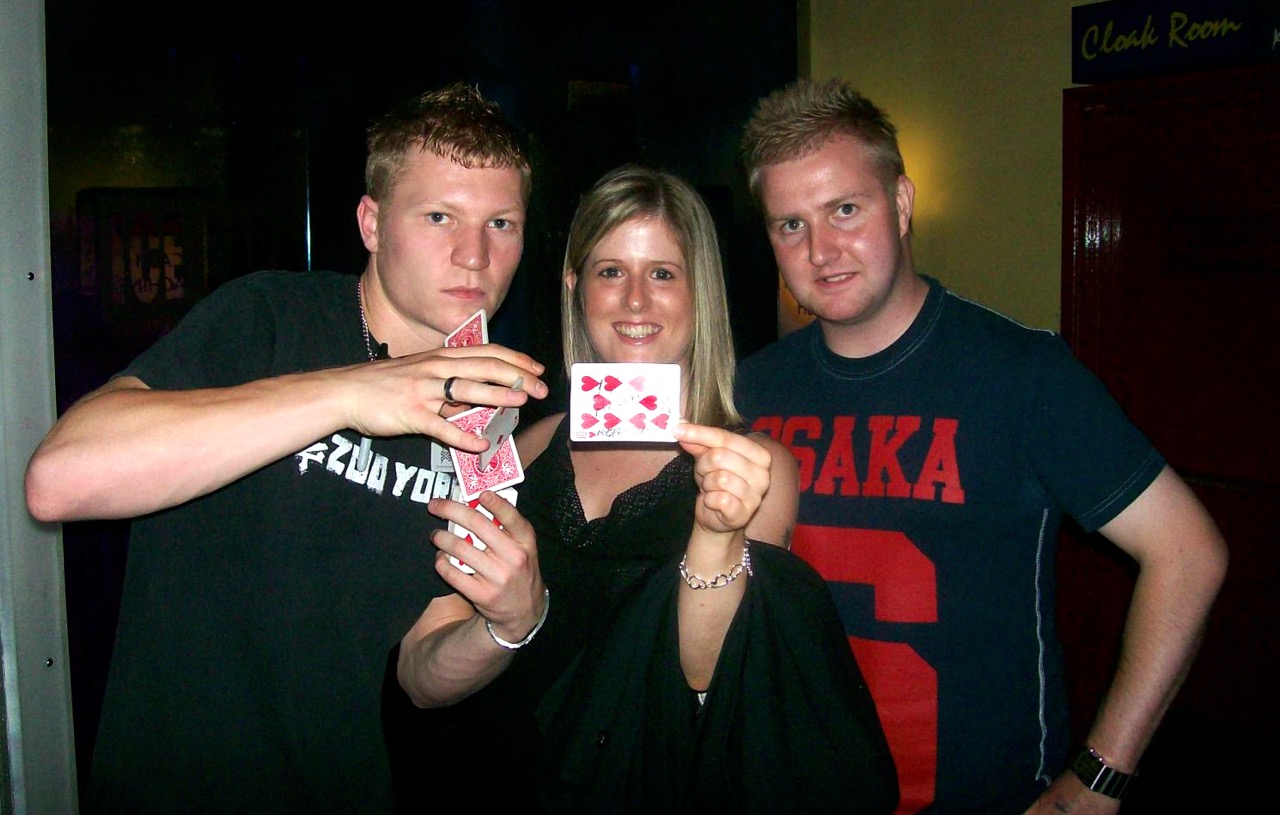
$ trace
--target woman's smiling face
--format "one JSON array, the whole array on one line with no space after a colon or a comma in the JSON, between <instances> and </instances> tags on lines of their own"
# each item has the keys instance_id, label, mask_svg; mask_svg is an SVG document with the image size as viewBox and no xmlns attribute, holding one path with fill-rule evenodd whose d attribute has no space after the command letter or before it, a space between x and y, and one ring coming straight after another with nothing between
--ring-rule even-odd
<instances>
[{"instance_id":1,"label":"woman's smiling face","mask_svg":"<svg viewBox=\"0 0 1280 815\"><path fill-rule=\"evenodd\" d=\"M581 270L568 276L568 285L580 287L588 334L602 362L687 363L693 332L692 296L684 253L666 222L658 217L641 217L628 220L605 235L590 252Z\"/></svg>"}]
</instances>

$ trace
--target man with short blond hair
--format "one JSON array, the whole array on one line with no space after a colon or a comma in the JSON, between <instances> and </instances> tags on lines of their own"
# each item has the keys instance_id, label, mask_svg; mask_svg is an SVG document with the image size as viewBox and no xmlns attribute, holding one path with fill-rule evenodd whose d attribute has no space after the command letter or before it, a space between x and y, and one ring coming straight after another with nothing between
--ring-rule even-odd
<instances>
[{"instance_id":1,"label":"man with short blond hair","mask_svg":"<svg viewBox=\"0 0 1280 815\"><path fill-rule=\"evenodd\" d=\"M1226 544L1202 504L1055 333L1032 330L948 291L938 280L916 274L910 254L910 227L916 191L904 168L893 125L881 110L844 82L801 81L762 100L743 135L743 154L781 274L798 303L817 319L741 363L738 404L754 430L768 432L790 447L800 463L801 500L793 547L827 578L879 712L898 768L902 813L1114 813L1163 714L1187 672L1227 566ZM1086 740L1072 759L1061 653L1054 625L1054 558L1060 522L1069 514L1087 531L1097 530L1137 562L1140 572L1126 624L1121 664Z\"/></svg>"}]
</instances>

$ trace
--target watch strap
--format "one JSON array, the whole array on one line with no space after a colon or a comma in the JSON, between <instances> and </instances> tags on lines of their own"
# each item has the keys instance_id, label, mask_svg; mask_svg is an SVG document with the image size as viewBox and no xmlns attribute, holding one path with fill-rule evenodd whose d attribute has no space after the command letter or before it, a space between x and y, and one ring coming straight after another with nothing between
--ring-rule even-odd
<instances>
[{"instance_id":1,"label":"watch strap","mask_svg":"<svg viewBox=\"0 0 1280 815\"><path fill-rule=\"evenodd\" d=\"M1126 794L1130 784L1137 773L1124 773L1109 765L1103 757L1094 749L1085 746L1071 764L1072 771L1089 790L1117 800L1122 800Z\"/></svg>"}]
</instances>

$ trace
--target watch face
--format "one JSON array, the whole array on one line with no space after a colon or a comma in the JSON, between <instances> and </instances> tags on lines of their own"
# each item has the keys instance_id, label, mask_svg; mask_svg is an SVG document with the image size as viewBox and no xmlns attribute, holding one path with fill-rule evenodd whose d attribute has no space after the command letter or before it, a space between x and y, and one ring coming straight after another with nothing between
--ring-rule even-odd
<instances>
[{"instance_id":1,"label":"watch face","mask_svg":"<svg viewBox=\"0 0 1280 815\"><path fill-rule=\"evenodd\" d=\"M1087 749L1080 752L1072 763L1071 769L1089 790L1120 800L1133 776L1126 774L1106 765L1102 758L1091 751Z\"/></svg>"},{"instance_id":2,"label":"watch face","mask_svg":"<svg viewBox=\"0 0 1280 815\"><path fill-rule=\"evenodd\" d=\"M1089 789L1093 790L1100 779L1105 766L1102 761L1087 750L1082 750L1072 763L1072 770Z\"/></svg>"}]
</instances>

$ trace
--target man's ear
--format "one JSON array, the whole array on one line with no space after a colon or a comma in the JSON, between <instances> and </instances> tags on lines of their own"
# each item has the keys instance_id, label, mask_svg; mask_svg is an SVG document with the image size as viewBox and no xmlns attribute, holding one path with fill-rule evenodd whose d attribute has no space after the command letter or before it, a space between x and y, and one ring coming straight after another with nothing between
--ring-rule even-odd
<instances>
[{"instance_id":1,"label":"man's ear","mask_svg":"<svg viewBox=\"0 0 1280 815\"><path fill-rule=\"evenodd\" d=\"M364 246L370 254L378 252L378 203L366 194L361 199L357 208L357 217L359 229Z\"/></svg>"},{"instance_id":2,"label":"man's ear","mask_svg":"<svg viewBox=\"0 0 1280 815\"><path fill-rule=\"evenodd\" d=\"M900 239L909 233L911 220L913 212L915 187L912 181L905 175L901 175L898 180L896 191L896 203L898 214Z\"/></svg>"}]
</instances>

